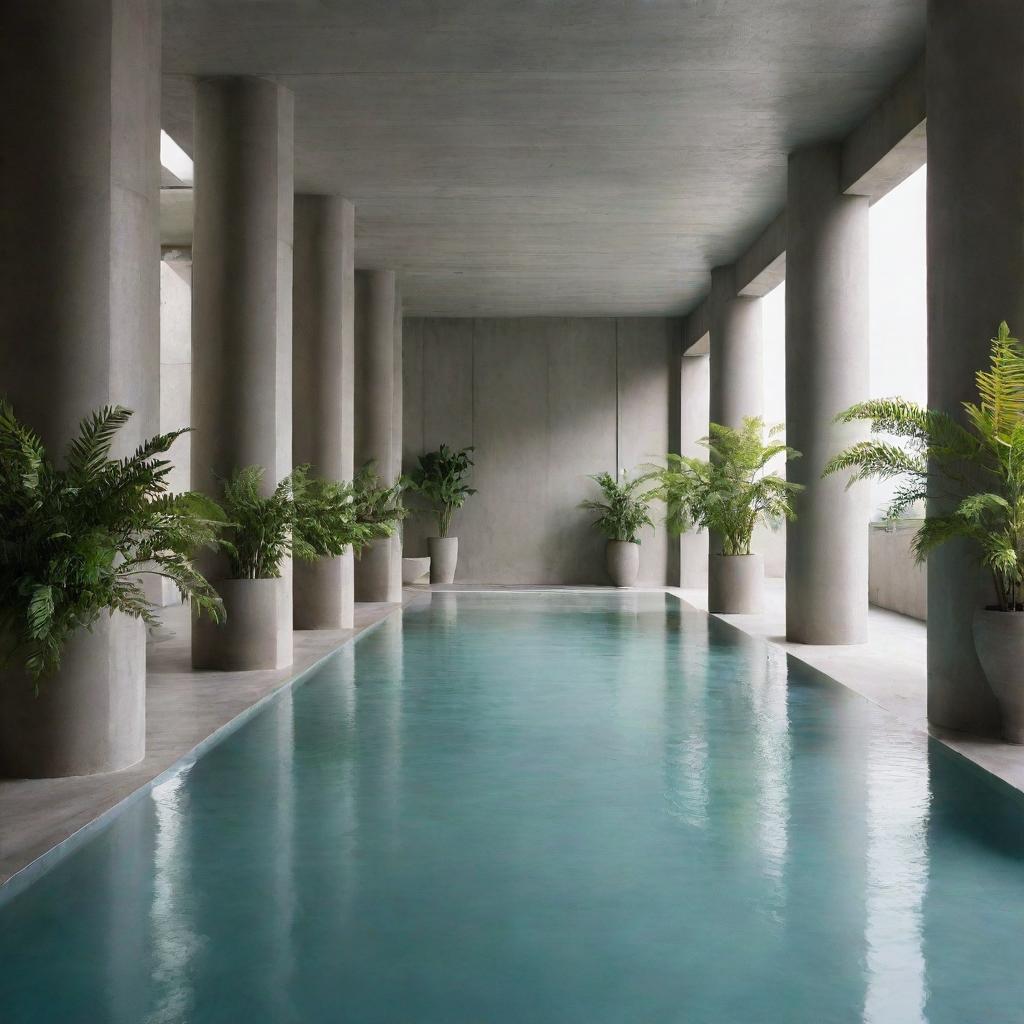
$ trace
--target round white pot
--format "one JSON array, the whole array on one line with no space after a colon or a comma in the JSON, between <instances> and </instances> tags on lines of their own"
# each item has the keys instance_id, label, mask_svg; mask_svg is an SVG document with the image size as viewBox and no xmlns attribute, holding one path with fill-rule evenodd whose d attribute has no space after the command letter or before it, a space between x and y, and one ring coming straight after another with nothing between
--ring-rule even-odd
<instances>
[{"instance_id":1,"label":"round white pot","mask_svg":"<svg viewBox=\"0 0 1024 1024\"><path fill-rule=\"evenodd\" d=\"M430 584L450 584L454 582L458 557L458 537L429 537L427 540L430 559Z\"/></svg>"},{"instance_id":2,"label":"round white pot","mask_svg":"<svg viewBox=\"0 0 1024 1024\"><path fill-rule=\"evenodd\" d=\"M1024 612L1007 612L979 609L974 615L973 628L976 651L990 686L1001 707L1003 736L1010 742L1024 745Z\"/></svg>"},{"instance_id":3,"label":"round white pot","mask_svg":"<svg viewBox=\"0 0 1024 1024\"><path fill-rule=\"evenodd\" d=\"M102 614L90 631L82 629L73 634L62 653L60 669L38 680L39 694L35 693L36 682L13 660L0 671L0 776L10 778L52 778L87 775L127 768L141 760L145 753L145 624L120 613Z\"/></svg>"},{"instance_id":4,"label":"round white pot","mask_svg":"<svg viewBox=\"0 0 1024 1024\"><path fill-rule=\"evenodd\" d=\"M619 588L628 588L635 585L639 572L640 556L640 545L629 541L608 540L606 544L606 561L608 573L614 585Z\"/></svg>"},{"instance_id":5,"label":"round white pot","mask_svg":"<svg viewBox=\"0 0 1024 1024\"><path fill-rule=\"evenodd\" d=\"M709 561L708 608L710 613L727 614L756 614L762 610L764 574L763 558L760 554L740 555L713 554Z\"/></svg>"},{"instance_id":6,"label":"round white pot","mask_svg":"<svg viewBox=\"0 0 1024 1024\"><path fill-rule=\"evenodd\" d=\"M227 618L225 623L215 624L206 617L192 619L192 652L194 668L230 671L285 668L292 663L292 612L289 592L290 580L283 577L272 579L242 580L218 580L213 583L223 601Z\"/></svg>"},{"instance_id":7,"label":"round white pot","mask_svg":"<svg viewBox=\"0 0 1024 1024\"><path fill-rule=\"evenodd\" d=\"M422 580L430 571L431 561L430 557L402 557L402 584L414 584Z\"/></svg>"}]
</instances>

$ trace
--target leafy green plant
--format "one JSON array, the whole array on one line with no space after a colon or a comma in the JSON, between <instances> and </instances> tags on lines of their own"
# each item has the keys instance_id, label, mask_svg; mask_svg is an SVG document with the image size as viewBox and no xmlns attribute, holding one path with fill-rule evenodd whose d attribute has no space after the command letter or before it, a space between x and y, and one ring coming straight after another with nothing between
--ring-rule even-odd
<instances>
[{"instance_id":1,"label":"leafy green plant","mask_svg":"<svg viewBox=\"0 0 1024 1024\"><path fill-rule=\"evenodd\" d=\"M1003 321L991 344L990 367L975 374L979 401L963 403L967 426L945 412L927 409L902 398L884 398L856 404L836 418L842 422L867 421L876 437L857 443L835 456L824 469L824 475L850 471L849 485L864 479L898 480L898 486L884 513L889 520L903 518L919 502L930 500L926 516L916 534L913 549L918 563L925 561L929 553L949 541L963 539L973 545L981 563L991 574L999 610L1023 610L1024 594L1024 349Z\"/></svg>"},{"instance_id":2,"label":"leafy green plant","mask_svg":"<svg viewBox=\"0 0 1024 1024\"><path fill-rule=\"evenodd\" d=\"M263 579L280 577L283 560L290 555L308 561L341 555L349 546L358 551L375 538L390 535L404 511L396 504L398 488L381 487L370 466L351 483L313 477L305 464L280 481L269 495L263 493L264 468L255 465L241 469L223 482L223 506L229 522L217 545L227 555L232 579Z\"/></svg>"},{"instance_id":3,"label":"leafy green plant","mask_svg":"<svg viewBox=\"0 0 1024 1024\"><path fill-rule=\"evenodd\" d=\"M766 430L762 417L746 417L740 430L713 423L709 424L709 434L699 442L710 452L708 460L669 453L666 467L653 471L648 478L658 481L657 495L667 504L666 524L675 535L692 527L708 530L720 537L723 555L749 555L752 536L758 522L776 526L781 520L794 519L793 495L803 488L768 470L769 464L780 455L794 460L801 454L778 439L783 429L781 423Z\"/></svg>"},{"instance_id":4,"label":"leafy green plant","mask_svg":"<svg viewBox=\"0 0 1024 1024\"><path fill-rule=\"evenodd\" d=\"M587 500L581 503L580 508L599 513L593 525L609 540L640 544L638 534L644 526L654 526L648 511L652 494L648 492L638 493L645 483L646 477L629 480L624 471L620 481L607 471L590 477L598 484L605 500Z\"/></svg>"},{"instance_id":5,"label":"leafy green plant","mask_svg":"<svg viewBox=\"0 0 1024 1024\"><path fill-rule=\"evenodd\" d=\"M467 484L473 462L469 455L474 449L470 447L457 451L442 443L439 449L420 456L417 468L402 478L402 487L423 496L437 520L439 537L447 537L455 511L464 505L466 498L477 492Z\"/></svg>"},{"instance_id":6,"label":"leafy green plant","mask_svg":"<svg viewBox=\"0 0 1024 1024\"><path fill-rule=\"evenodd\" d=\"M114 460L109 454L117 433L133 413L119 406L107 406L84 419L66 451L61 469L53 463L37 434L19 421L9 401L0 400L0 634L5 656L24 658L25 669L36 678L59 667L62 649L75 630L91 627L103 612L119 611L154 625L156 611L142 590L142 577L150 574L170 579L192 606L218 620L224 614L218 596L190 561L196 549L213 544L224 515L215 503L195 493L171 494L166 490L171 463L162 458L184 430L161 434L147 440L129 457Z\"/></svg>"}]
</instances>

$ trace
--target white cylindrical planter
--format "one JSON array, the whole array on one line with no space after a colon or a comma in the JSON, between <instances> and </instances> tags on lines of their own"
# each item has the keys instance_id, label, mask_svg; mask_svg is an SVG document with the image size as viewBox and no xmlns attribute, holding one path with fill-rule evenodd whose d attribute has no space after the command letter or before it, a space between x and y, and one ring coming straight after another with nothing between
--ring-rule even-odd
<instances>
[{"instance_id":1,"label":"white cylindrical planter","mask_svg":"<svg viewBox=\"0 0 1024 1024\"><path fill-rule=\"evenodd\" d=\"M609 540L606 545L606 560L608 573L614 585L620 588L629 588L635 584L639 573L640 553L640 548L639 544L627 541Z\"/></svg>"},{"instance_id":2,"label":"white cylindrical planter","mask_svg":"<svg viewBox=\"0 0 1024 1024\"><path fill-rule=\"evenodd\" d=\"M430 557L402 557L402 584L414 584L423 581L424 577L429 577L431 561Z\"/></svg>"},{"instance_id":3,"label":"white cylindrical planter","mask_svg":"<svg viewBox=\"0 0 1024 1024\"><path fill-rule=\"evenodd\" d=\"M733 555L716 554L711 556L709 566L708 609L710 613L729 614L757 614L762 610L763 602L764 567L761 554Z\"/></svg>"},{"instance_id":4,"label":"white cylindrical planter","mask_svg":"<svg viewBox=\"0 0 1024 1024\"><path fill-rule=\"evenodd\" d=\"M975 612L973 623L975 648L988 682L999 704L1002 718L1002 735L1011 743L1024 744L1024 613L981 609Z\"/></svg>"},{"instance_id":5,"label":"white cylindrical planter","mask_svg":"<svg viewBox=\"0 0 1024 1024\"><path fill-rule=\"evenodd\" d=\"M458 537L431 537L427 539L430 561L430 583L435 584L450 584L454 582L458 557Z\"/></svg>"},{"instance_id":6,"label":"white cylindrical planter","mask_svg":"<svg viewBox=\"0 0 1024 1024\"><path fill-rule=\"evenodd\" d=\"M205 617L193 620L193 663L195 668L230 671L285 668L290 665L293 659L290 607L290 581L286 578L268 579L218 580L214 584L224 603L226 622L217 625Z\"/></svg>"},{"instance_id":7,"label":"white cylindrical planter","mask_svg":"<svg viewBox=\"0 0 1024 1024\"><path fill-rule=\"evenodd\" d=\"M13 661L0 672L0 778L51 778L86 775L123 769L140 761L145 754L145 628L142 622L119 613L103 614L90 630L77 630L63 650L60 669L40 679L36 696L36 681Z\"/></svg>"}]
</instances>

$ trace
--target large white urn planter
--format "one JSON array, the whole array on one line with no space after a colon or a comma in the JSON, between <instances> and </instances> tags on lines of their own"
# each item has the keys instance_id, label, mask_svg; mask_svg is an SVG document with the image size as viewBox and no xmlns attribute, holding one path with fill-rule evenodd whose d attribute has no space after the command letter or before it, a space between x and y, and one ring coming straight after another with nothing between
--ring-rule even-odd
<instances>
[{"instance_id":1,"label":"large white urn planter","mask_svg":"<svg viewBox=\"0 0 1024 1024\"><path fill-rule=\"evenodd\" d=\"M1024 744L1024 612L1006 612L980 608L975 614L973 627L976 651L990 686L998 701L1002 712L1003 737L1011 743Z\"/></svg>"},{"instance_id":2,"label":"large white urn planter","mask_svg":"<svg viewBox=\"0 0 1024 1024\"><path fill-rule=\"evenodd\" d=\"M458 556L458 537L429 537L427 541L430 560L430 584L450 584L454 582L456 572Z\"/></svg>"},{"instance_id":3,"label":"large white urn planter","mask_svg":"<svg viewBox=\"0 0 1024 1024\"><path fill-rule=\"evenodd\" d=\"M215 581L214 585L224 603L227 621L216 625L206 617L193 619L193 666L197 669L236 671L285 668L293 661L291 604L288 591L290 580L284 577L269 579L228 579Z\"/></svg>"},{"instance_id":4,"label":"large white urn planter","mask_svg":"<svg viewBox=\"0 0 1024 1024\"><path fill-rule=\"evenodd\" d=\"M0 671L0 776L8 778L52 778L88 775L126 768L140 761L145 753L145 679L146 657L144 623L120 613L103 613L90 630L81 629L72 635L62 652L60 668L36 681L13 660Z\"/></svg>"},{"instance_id":5,"label":"large white urn planter","mask_svg":"<svg viewBox=\"0 0 1024 1024\"><path fill-rule=\"evenodd\" d=\"M762 556L758 554L740 555L713 554L709 562L708 609L710 613L729 614L757 614L763 609L764 568Z\"/></svg>"},{"instance_id":6,"label":"large white urn planter","mask_svg":"<svg viewBox=\"0 0 1024 1024\"><path fill-rule=\"evenodd\" d=\"M638 543L618 540L608 540L606 544L606 561L608 573L614 585L619 588L629 588L635 585L639 572L639 565L640 547Z\"/></svg>"}]
</instances>

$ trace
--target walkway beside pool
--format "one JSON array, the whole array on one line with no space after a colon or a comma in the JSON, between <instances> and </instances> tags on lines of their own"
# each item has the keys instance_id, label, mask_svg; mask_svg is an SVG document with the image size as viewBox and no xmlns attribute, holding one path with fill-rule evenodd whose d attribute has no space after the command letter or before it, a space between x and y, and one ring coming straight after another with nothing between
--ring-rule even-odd
<instances>
[{"instance_id":1,"label":"walkway beside pool","mask_svg":"<svg viewBox=\"0 0 1024 1024\"><path fill-rule=\"evenodd\" d=\"M967 759L1024 793L1024 747L995 741L982 740L928 725L926 710L926 659L927 629L924 622L873 606L869 610L870 638L868 644L849 646L821 646L792 643L785 641L785 582L780 579L766 580L766 608L760 615L721 615L717 617L750 635L764 638L798 660L820 671L882 707L912 727L928 732ZM694 607L707 610L707 590L670 588L669 592L675 594Z\"/></svg>"}]
</instances>

